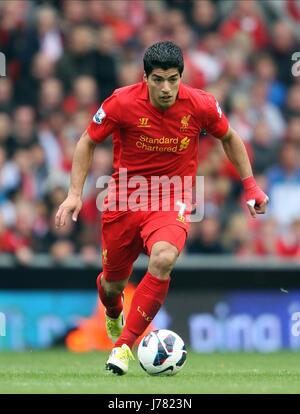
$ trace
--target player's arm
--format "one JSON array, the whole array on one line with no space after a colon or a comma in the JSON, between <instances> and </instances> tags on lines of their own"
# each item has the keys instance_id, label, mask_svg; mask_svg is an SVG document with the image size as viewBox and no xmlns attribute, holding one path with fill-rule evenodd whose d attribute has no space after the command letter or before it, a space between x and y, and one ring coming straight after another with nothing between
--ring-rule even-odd
<instances>
[{"instance_id":1,"label":"player's arm","mask_svg":"<svg viewBox=\"0 0 300 414\"><path fill-rule=\"evenodd\" d=\"M228 158L236 168L241 178L243 186L244 186L246 201L251 214L254 218L258 214L265 214L268 199L267 195L263 192L257 184L254 178L251 166L245 146L242 140L239 136L236 131L229 127L228 131L224 136L220 138L225 152Z\"/></svg>"},{"instance_id":2,"label":"player's arm","mask_svg":"<svg viewBox=\"0 0 300 414\"><path fill-rule=\"evenodd\" d=\"M205 121L204 125L206 130L215 137L221 140L225 153L237 170L241 178L245 193L246 202L250 212L254 218L257 214L265 214L268 198L265 193L261 190L254 179L251 166L246 149L242 140L236 132L229 125L228 121L215 98L210 94L205 94L205 100L204 110L205 116Z\"/></svg>"},{"instance_id":3,"label":"player's arm","mask_svg":"<svg viewBox=\"0 0 300 414\"><path fill-rule=\"evenodd\" d=\"M55 218L55 223L57 227L65 226L66 218L71 212L73 221L77 221L78 215L82 207L82 193L85 181L92 162L96 142L92 140L87 131L85 131L80 138L77 144L74 152L72 164L71 179L70 185L67 197L61 205L60 205Z\"/></svg>"}]
</instances>

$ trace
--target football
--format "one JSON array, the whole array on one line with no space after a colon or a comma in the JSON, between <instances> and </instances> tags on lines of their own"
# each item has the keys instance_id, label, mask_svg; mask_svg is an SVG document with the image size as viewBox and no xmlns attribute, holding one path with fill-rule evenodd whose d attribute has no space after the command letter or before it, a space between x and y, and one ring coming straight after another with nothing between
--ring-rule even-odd
<instances>
[{"instance_id":1,"label":"football","mask_svg":"<svg viewBox=\"0 0 300 414\"><path fill-rule=\"evenodd\" d=\"M169 330L163 329L151 332L141 340L138 349L138 359L141 366L149 375L174 375L182 369L186 361L187 353L184 342L179 335Z\"/></svg>"}]
</instances>

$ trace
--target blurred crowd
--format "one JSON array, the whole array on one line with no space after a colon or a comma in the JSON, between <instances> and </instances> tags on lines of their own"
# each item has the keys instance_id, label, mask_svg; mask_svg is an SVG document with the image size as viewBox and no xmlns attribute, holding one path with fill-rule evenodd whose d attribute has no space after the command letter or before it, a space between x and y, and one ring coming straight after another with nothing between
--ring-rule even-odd
<instances>
[{"instance_id":1,"label":"blurred crowd","mask_svg":"<svg viewBox=\"0 0 300 414\"><path fill-rule=\"evenodd\" d=\"M59 231L55 228L54 219L57 208L67 194L73 152L77 141L101 103L116 88L140 81L143 74L142 59L145 48L159 40L173 40L183 49L185 61L183 81L190 85L213 93L229 118L232 127L238 131L245 143L257 180L270 197L268 214L252 220L245 205L239 176L226 158L219 142L210 136L200 136L199 175L205 175L205 219L193 224L184 254L231 254L242 257L271 256L300 260L300 68L292 73L293 53L299 51L300 3L294 0L279 1L155 0L63 0L46 1L10 0L0 2L0 51L5 53L7 76L0 78L0 253L13 253L22 264L34 261L34 253L50 253L57 263L79 252L86 263L100 262L101 252L100 215L96 207L97 188L95 184L98 176L112 174L112 146L111 139L96 147L94 160L84 191L84 205L77 224L70 221Z\"/></svg>"}]
</instances>

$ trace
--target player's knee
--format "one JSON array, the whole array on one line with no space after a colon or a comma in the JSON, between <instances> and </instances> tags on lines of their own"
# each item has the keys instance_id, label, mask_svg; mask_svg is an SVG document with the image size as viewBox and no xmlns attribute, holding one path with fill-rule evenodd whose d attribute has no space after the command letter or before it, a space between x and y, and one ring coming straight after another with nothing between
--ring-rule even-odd
<instances>
[{"instance_id":1,"label":"player's knee","mask_svg":"<svg viewBox=\"0 0 300 414\"><path fill-rule=\"evenodd\" d=\"M161 273L166 273L171 272L172 269L175 263L178 256L178 254L177 249L173 246L160 246L152 251L151 256L152 254L152 266L153 266L158 269Z\"/></svg>"},{"instance_id":2,"label":"player's knee","mask_svg":"<svg viewBox=\"0 0 300 414\"><path fill-rule=\"evenodd\" d=\"M111 282L105 281L102 285L104 289L107 296L116 296L121 293L122 293L126 285L126 282L121 281L119 282Z\"/></svg>"}]
</instances>

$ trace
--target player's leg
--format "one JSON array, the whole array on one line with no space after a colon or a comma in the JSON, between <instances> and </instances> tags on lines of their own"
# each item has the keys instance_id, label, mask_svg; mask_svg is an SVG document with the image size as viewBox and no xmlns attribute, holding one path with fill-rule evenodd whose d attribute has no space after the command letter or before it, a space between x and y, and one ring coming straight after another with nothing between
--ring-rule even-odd
<instances>
[{"instance_id":1,"label":"player's leg","mask_svg":"<svg viewBox=\"0 0 300 414\"><path fill-rule=\"evenodd\" d=\"M132 300L130 309L125 326L120 336L113 349L107 362L107 368L113 372L120 375L125 374L128 370L129 360L133 358L131 351L132 346L138 337L143 333L155 316L160 308L167 294L170 280L170 273L185 242L188 228L187 224L177 220L178 216L177 212L151 212L148 214L144 214L140 228L145 250L150 257L148 268L146 274L136 289Z\"/></svg>"},{"instance_id":2,"label":"player's leg","mask_svg":"<svg viewBox=\"0 0 300 414\"><path fill-rule=\"evenodd\" d=\"M107 363L107 369L118 375L124 375L128 370L129 360L133 358L131 349L135 341L144 331L150 323L160 308L167 294L169 285L171 271L178 255L178 249L173 245L164 241L158 241L152 246L148 269L147 273L139 284L134 294L125 326L111 353Z\"/></svg>"},{"instance_id":3,"label":"player's leg","mask_svg":"<svg viewBox=\"0 0 300 414\"><path fill-rule=\"evenodd\" d=\"M124 290L128 282L131 271L129 269L126 273L118 272L118 276L121 277L124 275L124 279L117 281L109 281L109 277L103 272L100 273L97 278L97 286L99 297L105 309L106 329L108 337L115 343L119 337L123 328L125 323L125 319L123 310Z\"/></svg>"},{"instance_id":4,"label":"player's leg","mask_svg":"<svg viewBox=\"0 0 300 414\"><path fill-rule=\"evenodd\" d=\"M131 271L129 269L128 272L124 273L124 279L117 281L110 281L106 274L105 278L103 271L99 274L96 281L99 295L99 297L106 310L106 315L112 318L117 318L123 310L123 302L122 295L123 297L123 292L128 282ZM121 271L119 274L122 275Z\"/></svg>"},{"instance_id":5,"label":"player's leg","mask_svg":"<svg viewBox=\"0 0 300 414\"><path fill-rule=\"evenodd\" d=\"M99 297L106 310L106 326L108 335L114 343L119 336L124 325L123 304L123 291L126 286L132 271L132 265L141 250L142 242L138 236L138 231L135 231L135 225L136 217L132 215L121 215L109 213L103 216L102 235L102 246L103 252L102 257L103 271L97 276L97 285Z\"/></svg>"},{"instance_id":6,"label":"player's leg","mask_svg":"<svg viewBox=\"0 0 300 414\"><path fill-rule=\"evenodd\" d=\"M116 317L122 306L122 293L127 283L132 270L132 265L144 247L139 232L139 226L140 214L130 212L122 216L117 223L118 227L115 234L114 229L116 222L113 221L106 223L102 230L103 240L103 245L105 253L105 261L103 257L103 275L99 277L101 284L99 287L99 295L102 302L106 307L107 316L106 321L107 332L112 339L120 336L123 326L123 312ZM112 373L121 375L127 372L130 359L134 359L130 349L125 343L121 347L115 346L112 351L106 363L106 369Z\"/></svg>"},{"instance_id":7,"label":"player's leg","mask_svg":"<svg viewBox=\"0 0 300 414\"><path fill-rule=\"evenodd\" d=\"M147 239L146 244L150 257L147 272L138 286L133 297L130 310L127 318L125 326L115 346L119 347L126 344L130 349L138 337L142 334L158 312L167 295L170 281L170 275L177 258L183 247L185 242L187 233L185 229L176 225L169 225L157 230Z\"/></svg>"}]
</instances>

